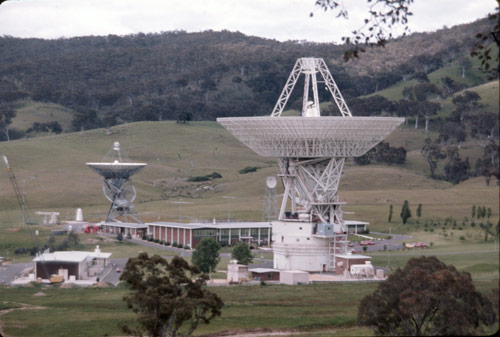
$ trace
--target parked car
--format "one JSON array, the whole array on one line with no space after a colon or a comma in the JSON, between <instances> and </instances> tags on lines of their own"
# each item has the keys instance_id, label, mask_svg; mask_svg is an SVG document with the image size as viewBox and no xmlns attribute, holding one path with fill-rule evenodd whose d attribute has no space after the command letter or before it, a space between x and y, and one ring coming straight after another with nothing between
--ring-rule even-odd
<instances>
[{"instance_id":1,"label":"parked car","mask_svg":"<svg viewBox=\"0 0 500 337\"><path fill-rule=\"evenodd\" d=\"M414 244L414 247L417 248L425 248L429 247L424 243L422 242L418 242Z\"/></svg>"},{"instance_id":2,"label":"parked car","mask_svg":"<svg viewBox=\"0 0 500 337\"><path fill-rule=\"evenodd\" d=\"M119 273L123 270L119 267L117 269L116 267L116 272Z\"/></svg>"},{"instance_id":3,"label":"parked car","mask_svg":"<svg viewBox=\"0 0 500 337\"><path fill-rule=\"evenodd\" d=\"M348 247L353 247L354 245L354 243L350 242L348 243Z\"/></svg>"},{"instance_id":4,"label":"parked car","mask_svg":"<svg viewBox=\"0 0 500 337\"><path fill-rule=\"evenodd\" d=\"M360 245L364 246L368 245L372 245L376 244L372 241L366 240L368 241L362 241L361 240Z\"/></svg>"}]
</instances>

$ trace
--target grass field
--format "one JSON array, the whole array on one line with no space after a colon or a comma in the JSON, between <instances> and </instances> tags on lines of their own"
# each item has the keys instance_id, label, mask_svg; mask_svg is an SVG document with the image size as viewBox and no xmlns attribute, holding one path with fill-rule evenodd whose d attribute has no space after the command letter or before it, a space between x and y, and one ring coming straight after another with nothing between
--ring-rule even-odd
<instances>
[{"instance_id":1,"label":"grass field","mask_svg":"<svg viewBox=\"0 0 500 337\"><path fill-rule=\"evenodd\" d=\"M16 116L13 120L11 127L20 130L24 131L31 127L35 122L42 123L46 123L56 121L61 125L62 129L66 132L71 131L71 123L73 116L73 112L69 109L54 103L48 103L28 101L23 101L16 109Z\"/></svg>"},{"instance_id":2,"label":"grass field","mask_svg":"<svg viewBox=\"0 0 500 337\"><path fill-rule=\"evenodd\" d=\"M237 141L215 122L195 122L182 126L173 122L143 122L113 127L111 136L102 129L0 143L0 153L8 156L31 211L42 210L60 211L60 220L72 220L78 207L83 208L85 221L102 221L110 207L102 194L100 178L84 165L86 161L100 161L114 141L119 141L132 160L148 162L148 166L133 178L138 194L135 205L143 220L181 221L185 222L211 218L230 219L249 220L262 220L266 177L278 173L277 161L258 156ZM408 162L400 166L375 165L358 166L349 161L346 165L340 187L340 199L349 203L344 207L346 218L370 222L370 230L413 235L412 241L434 242L432 248L418 251L371 252L375 266L401 267L412 257L421 254L434 255L462 271L470 272L478 289L486 294L498 285L498 243L491 238L484 243L482 231L477 228L453 229L450 224L443 230L445 219L451 217L460 224L466 216L470 218L472 204L492 208L491 220L495 225L499 218L499 189L494 180L488 187L483 178L473 178L456 185L428 178L428 167L419 152L426 134L405 127L396 131L388 138L391 145L408 147ZM222 317L198 330L198 334L267 329L274 331L296 329L307 332L307 336L356 335L372 335L371 330L356 326L357 303L376 288L375 283L357 284L320 284L290 288L286 286L218 287L213 289L223 298L226 305ZM22 288L0 288L0 310L23 304L46 308L10 312L0 318L7 333L14 336L120 336L117 324L124 321L130 322L134 317L121 299L126 292L125 287L96 289ZM22 227L19 207L15 201L6 170L1 169L0 177L0 255L21 262L30 261L30 255L13 255L14 248L33 246L35 241L45 244L51 230L59 226ZM136 256L140 251L172 257L172 252L109 239L101 239L94 235L81 235L81 249L92 250L98 243L103 251L112 252L114 258ZM191 185L179 196L167 196L158 183L164 181L185 186L187 177L208 174L216 171L224 178ZM413 216L407 225L402 224L398 214L405 199L409 201ZM479 155L475 144L464 144L463 149L471 153L471 157ZM241 175L238 171L247 166L259 167L256 172ZM224 271L230 259L224 258L216 269ZM415 212L418 203L423 204L421 217L417 218ZM390 204L394 207L392 222L387 221ZM426 228L424 224L439 221L440 225ZM42 290L48 296L36 297L32 295ZM225 273L215 272L213 277L224 278ZM192 202L187 204L174 203L181 200ZM205 192L200 192L204 186L211 187ZM278 185L278 195L284 192ZM36 228L38 236L31 238ZM223 196L231 196L230 202Z\"/></svg>"}]
</instances>

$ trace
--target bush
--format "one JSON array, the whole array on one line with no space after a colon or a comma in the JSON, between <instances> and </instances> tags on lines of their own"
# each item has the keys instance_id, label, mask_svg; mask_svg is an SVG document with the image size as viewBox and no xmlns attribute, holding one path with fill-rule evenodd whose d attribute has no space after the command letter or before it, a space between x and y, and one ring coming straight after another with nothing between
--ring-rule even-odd
<instances>
[{"instance_id":1,"label":"bush","mask_svg":"<svg viewBox=\"0 0 500 337\"><path fill-rule=\"evenodd\" d=\"M183 248L183 245L182 244L178 244L177 247L178 248Z\"/></svg>"},{"instance_id":2,"label":"bush","mask_svg":"<svg viewBox=\"0 0 500 337\"><path fill-rule=\"evenodd\" d=\"M189 177L187 181L190 182L196 182L209 181L210 179L209 177L205 176L196 176L194 177Z\"/></svg>"},{"instance_id":3,"label":"bush","mask_svg":"<svg viewBox=\"0 0 500 337\"><path fill-rule=\"evenodd\" d=\"M188 250L191 249L189 245L185 245L184 248L184 249Z\"/></svg>"},{"instance_id":4,"label":"bush","mask_svg":"<svg viewBox=\"0 0 500 337\"><path fill-rule=\"evenodd\" d=\"M168 240L167 242L166 240L165 245L170 246L171 244Z\"/></svg>"},{"instance_id":5,"label":"bush","mask_svg":"<svg viewBox=\"0 0 500 337\"><path fill-rule=\"evenodd\" d=\"M462 241L465 241L465 237L466 236L462 235L458 238Z\"/></svg>"},{"instance_id":6,"label":"bush","mask_svg":"<svg viewBox=\"0 0 500 337\"><path fill-rule=\"evenodd\" d=\"M214 171L212 174L207 175L207 177L209 177L211 179L215 179L222 178L222 175L219 173Z\"/></svg>"},{"instance_id":7,"label":"bush","mask_svg":"<svg viewBox=\"0 0 500 337\"><path fill-rule=\"evenodd\" d=\"M222 178L222 175L217 172L213 172L213 173L203 176L198 176L190 177L186 180L189 182L197 182L208 181L214 179Z\"/></svg>"},{"instance_id":8,"label":"bush","mask_svg":"<svg viewBox=\"0 0 500 337\"><path fill-rule=\"evenodd\" d=\"M240 170L239 171L240 174L244 174L252 172L256 172L258 169L258 167L248 166Z\"/></svg>"},{"instance_id":9,"label":"bush","mask_svg":"<svg viewBox=\"0 0 500 337\"><path fill-rule=\"evenodd\" d=\"M177 247L177 245L178 247L177 242L174 241L172 244L172 247Z\"/></svg>"}]
</instances>

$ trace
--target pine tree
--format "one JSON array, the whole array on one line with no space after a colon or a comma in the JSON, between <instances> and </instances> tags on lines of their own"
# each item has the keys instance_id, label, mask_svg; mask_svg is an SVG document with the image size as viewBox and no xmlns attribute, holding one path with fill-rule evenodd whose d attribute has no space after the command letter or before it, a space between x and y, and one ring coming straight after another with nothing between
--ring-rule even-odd
<instances>
[{"instance_id":1,"label":"pine tree","mask_svg":"<svg viewBox=\"0 0 500 337\"><path fill-rule=\"evenodd\" d=\"M476 207L474 204L472 207L472 218L474 218L476 214Z\"/></svg>"},{"instance_id":2,"label":"pine tree","mask_svg":"<svg viewBox=\"0 0 500 337\"><path fill-rule=\"evenodd\" d=\"M391 222L393 213L393 206L391 203L389 210L388 222Z\"/></svg>"},{"instance_id":3,"label":"pine tree","mask_svg":"<svg viewBox=\"0 0 500 337\"><path fill-rule=\"evenodd\" d=\"M422 212L421 214L422 210L422 204L420 203L419 202L416 212L417 217L419 217L420 219Z\"/></svg>"},{"instance_id":4,"label":"pine tree","mask_svg":"<svg viewBox=\"0 0 500 337\"><path fill-rule=\"evenodd\" d=\"M401 218L402 218L403 224L406 224L408 219L411 217L412 217L410 207L409 209L409 204L407 200L405 200L400 214Z\"/></svg>"}]
</instances>

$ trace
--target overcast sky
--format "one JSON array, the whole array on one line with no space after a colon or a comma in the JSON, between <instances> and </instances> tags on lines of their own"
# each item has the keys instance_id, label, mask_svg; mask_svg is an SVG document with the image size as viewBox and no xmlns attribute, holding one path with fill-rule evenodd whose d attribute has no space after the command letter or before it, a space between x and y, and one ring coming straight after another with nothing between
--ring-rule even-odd
<instances>
[{"instance_id":1,"label":"overcast sky","mask_svg":"<svg viewBox=\"0 0 500 337\"><path fill-rule=\"evenodd\" d=\"M239 31L245 34L275 39L280 41L293 40L306 40L320 42L341 42L340 38L349 34L352 30L360 28L367 11L366 0L343 0L344 7L349 10L349 20L338 18L330 12L324 12L313 4L316 0L115 0L9 0L0 6L0 36L54 38L93 35L148 33L176 30L195 32L209 29ZM412 32L431 31L447 26L470 22L487 15L495 10L496 0L416 0L410 10L415 14L410 20L410 28ZM308 17L312 11L314 16Z\"/></svg>"}]
</instances>

